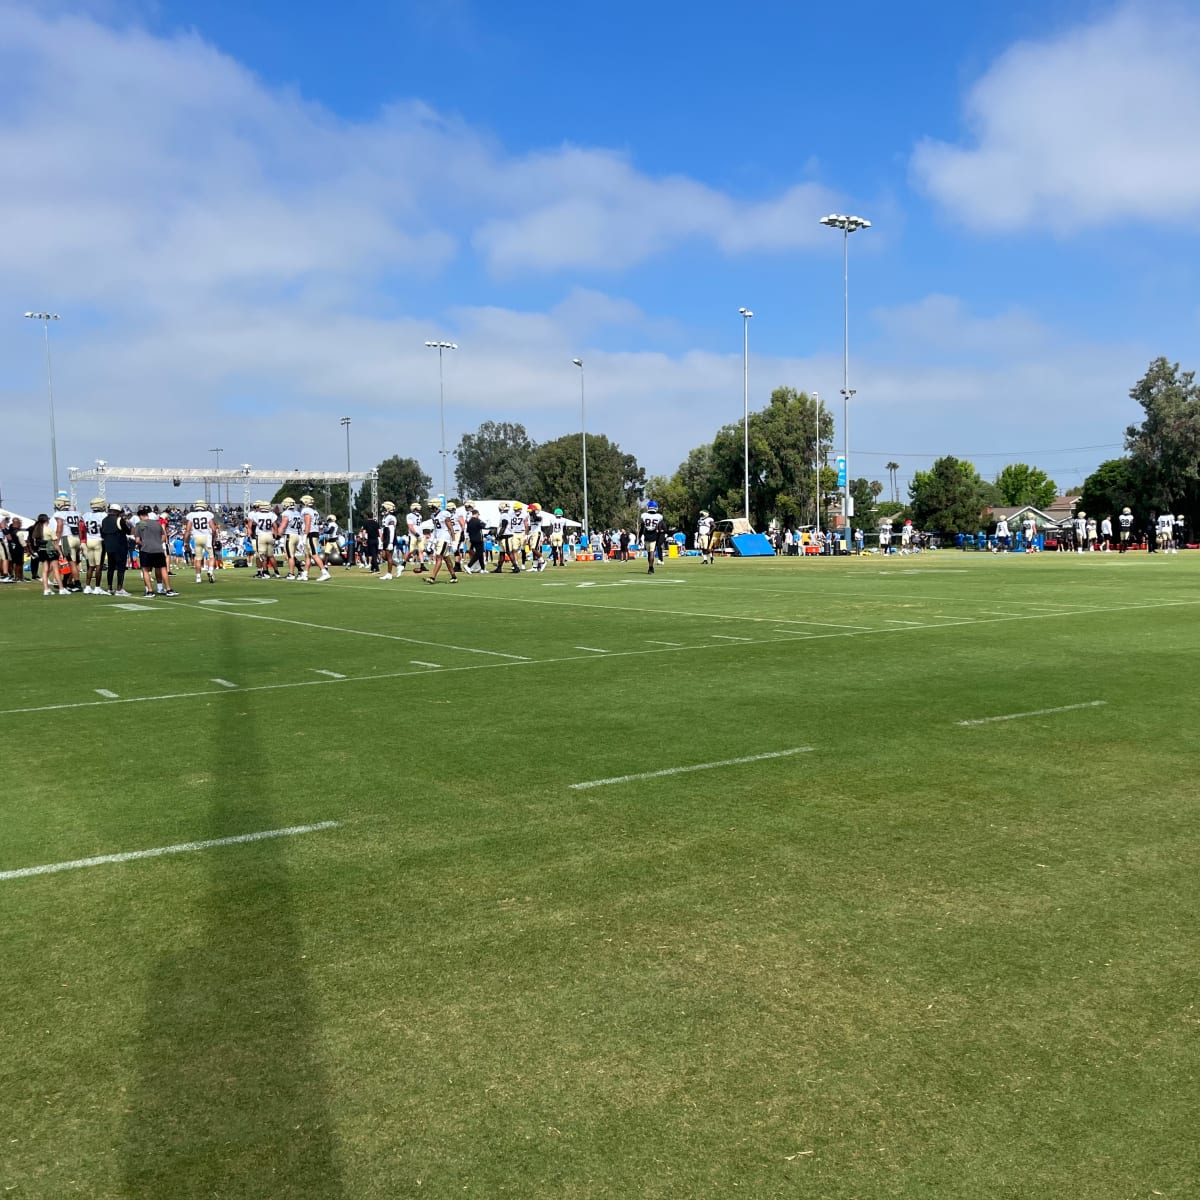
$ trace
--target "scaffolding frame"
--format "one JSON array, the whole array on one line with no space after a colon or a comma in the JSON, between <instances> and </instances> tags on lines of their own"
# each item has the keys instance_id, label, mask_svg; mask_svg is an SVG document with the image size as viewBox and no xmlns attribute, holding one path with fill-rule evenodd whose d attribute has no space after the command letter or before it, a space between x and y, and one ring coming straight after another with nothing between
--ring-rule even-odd
<instances>
[{"instance_id":1,"label":"scaffolding frame","mask_svg":"<svg viewBox=\"0 0 1200 1200\"><path fill-rule=\"evenodd\" d=\"M243 511L249 511L251 488L258 484L273 484L276 491L280 485L293 481L310 481L314 484L348 483L348 494L352 494L355 482L370 485L371 511L378 511L378 473L376 469L362 472L315 470L290 470L286 471L259 469L248 464L226 469L110 466L105 460L97 460L95 468L83 469L71 466L68 472L71 504L78 509L77 484L95 482L99 497L106 499L108 483L165 483L177 488L189 483L203 486L205 499L210 499L210 487L216 486L218 504L222 484L228 497L232 485L241 486Z\"/></svg>"}]
</instances>

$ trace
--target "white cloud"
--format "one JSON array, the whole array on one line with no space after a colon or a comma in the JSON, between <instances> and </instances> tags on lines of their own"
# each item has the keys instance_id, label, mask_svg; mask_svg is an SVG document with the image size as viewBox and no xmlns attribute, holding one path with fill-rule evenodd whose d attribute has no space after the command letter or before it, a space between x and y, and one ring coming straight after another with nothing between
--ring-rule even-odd
<instances>
[{"instance_id":1,"label":"white cloud","mask_svg":"<svg viewBox=\"0 0 1200 1200\"><path fill-rule=\"evenodd\" d=\"M1200 20L1193 9L1156 5L1125 5L1097 20L1046 40L1019 42L1001 56L968 93L964 109L970 140L964 145L928 139L917 146L910 163L914 180L962 223L979 230L1008 231L1044 225L1058 232L1144 218L1169 224L1200 218L1200 68Z\"/></svg>"}]
</instances>

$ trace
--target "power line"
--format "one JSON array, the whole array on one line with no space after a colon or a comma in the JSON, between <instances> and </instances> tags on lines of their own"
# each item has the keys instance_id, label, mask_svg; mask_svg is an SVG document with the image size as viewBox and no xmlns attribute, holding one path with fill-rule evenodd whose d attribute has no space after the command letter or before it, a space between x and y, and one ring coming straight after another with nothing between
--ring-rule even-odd
<instances>
[{"instance_id":1,"label":"power line","mask_svg":"<svg viewBox=\"0 0 1200 1200\"><path fill-rule=\"evenodd\" d=\"M1034 456L1040 456L1108 449L1124 449L1124 442L1088 446L1063 448L1047 450L1030 450L999 452L958 452L953 456L965 458ZM926 458L947 456L944 450L932 452L875 452L858 449L855 454L889 458L914 457Z\"/></svg>"}]
</instances>

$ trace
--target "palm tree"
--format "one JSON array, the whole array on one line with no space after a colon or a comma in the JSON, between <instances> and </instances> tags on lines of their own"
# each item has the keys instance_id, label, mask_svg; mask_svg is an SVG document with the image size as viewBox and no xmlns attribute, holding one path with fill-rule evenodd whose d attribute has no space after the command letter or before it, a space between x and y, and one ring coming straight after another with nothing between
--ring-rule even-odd
<instances>
[{"instance_id":1,"label":"palm tree","mask_svg":"<svg viewBox=\"0 0 1200 1200\"><path fill-rule=\"evenodd\" d=\"M891 480L893 496L893 501L898 503L898 488L897 473L899 469L899 463L889 461L886 465L886 469L889 473Z\"/></svg>"},{"instance_id":2,"label":"palm tree","mask_svg":"<svg viewBox=\"0 0 1200 1200\"><path fill-rule=\"evenodd\" d=\"M870 482L870 489L876 501L884 489L884 485L879 481L875 480Z\"/></svg>"}]
</instances>

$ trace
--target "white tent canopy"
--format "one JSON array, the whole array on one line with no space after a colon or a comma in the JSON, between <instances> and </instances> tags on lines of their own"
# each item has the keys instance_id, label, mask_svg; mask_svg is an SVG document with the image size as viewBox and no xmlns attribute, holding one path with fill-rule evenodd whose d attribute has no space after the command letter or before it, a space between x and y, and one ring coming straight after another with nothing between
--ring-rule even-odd
<instances>
[{"instance_id":1,"label":"white tent canopy","mask_svg":"<svg viewBox=\"0 0 1200 1200\"><path fill-rule=\"evenodd\" d=\"M18 518L21 522L23 528L28 530L34 523L36 519L25 515L0 507L0 518Z\"/></svg>"}]
</instances>

